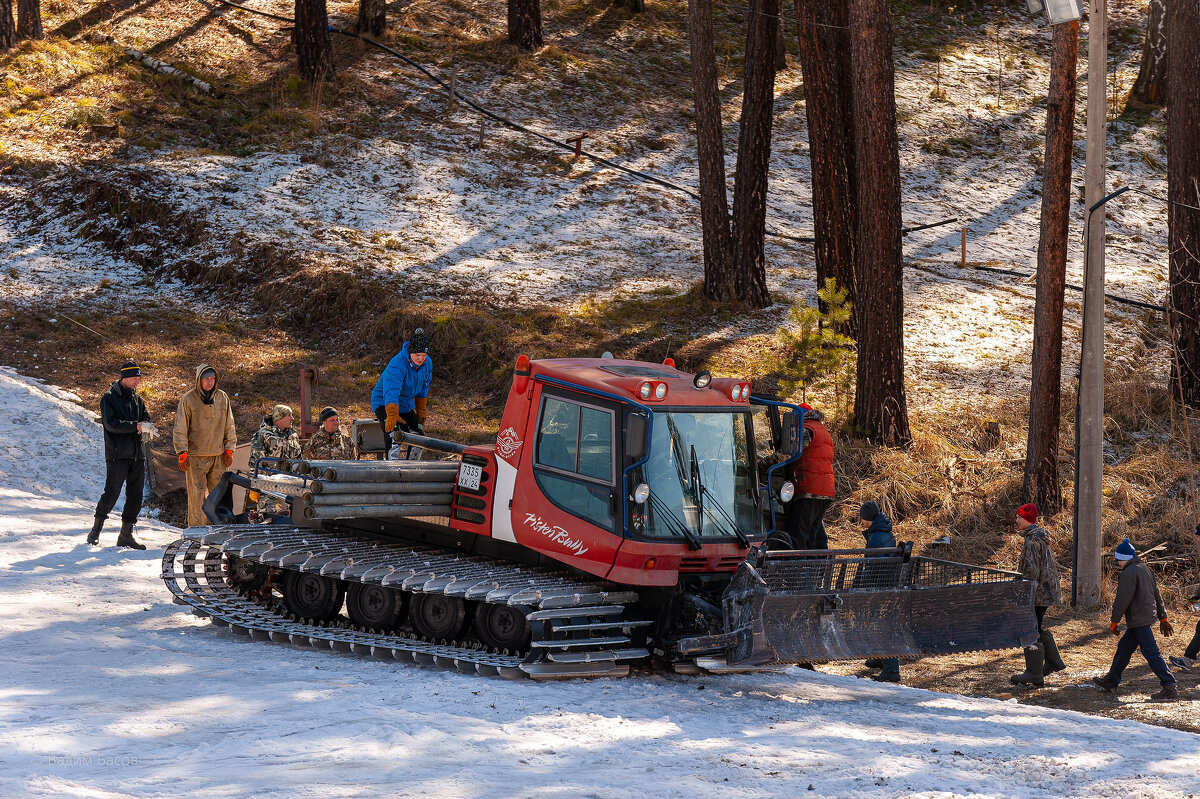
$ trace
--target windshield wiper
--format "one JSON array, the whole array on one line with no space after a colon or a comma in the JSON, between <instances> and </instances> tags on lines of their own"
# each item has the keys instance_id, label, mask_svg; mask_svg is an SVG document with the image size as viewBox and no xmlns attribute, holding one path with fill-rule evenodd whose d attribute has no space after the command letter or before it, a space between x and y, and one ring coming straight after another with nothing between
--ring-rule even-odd
<instances>
[{"instance_id":1,"label":"windshield wiper","mask_svg":"<svg viewBox=\"0 0 1200 799\"><path fill-rule=\"evenodd\" d=\"M705 507L704 496L709 492L704 486L694 444L691 448L691 461L690 465L691 477L695 487L694 492L700 511L700 527L702 532ZM745 534L741 532L736 523L728 514L718 501L713 506L724 520L717 518L718 526L733 534L738 540L740 545L744 548L750 548L750 540Z\"/></svg>"},{"instance_id":2,"label":"windshield wiper","mask_svg":"<svg viewBox=\"0 0 1200 799\"><path fill-rule=\"evenodd\" d=\"M704 518L703 487L695 446L691 443L690 448L689 477L688 488L698 508L698 531L703 535L704 525Z\"/></svg>"},{"instance_id":3,"label":"windshield wiper","mask_svg":"<svg viewBox=\"0 0 1200 799\"><path fill-rule=\"evenodd\" d=\"M671 532L684 538L688 543L689 550L700 550L703 546L699 538L674 512L666 503L651 492L650 501L655 509L666 517L665 521L670 522L665 525Z\"/></svg>"}]
</instances>

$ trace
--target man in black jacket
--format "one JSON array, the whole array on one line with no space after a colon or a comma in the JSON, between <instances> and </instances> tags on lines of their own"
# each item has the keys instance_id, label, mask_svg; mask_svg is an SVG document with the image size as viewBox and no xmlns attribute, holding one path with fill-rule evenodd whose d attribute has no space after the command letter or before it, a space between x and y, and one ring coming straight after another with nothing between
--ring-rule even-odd
<instances>
[{"instance_id":1,"label":"man in black jacket","mask_svg":"<svg viewBox=\"0 0 1200 799\"><path fill-rule=\"evenodd\" d=\"M135 362L129 360L121 367L121 376L102 397L100 407L105 444L106 474L105 488L96 508L94 524L87 538L88 545L98 545L103 523L115 505L124 483L125 489L125 501L122 512L122 525L116 545L142 550L147 548L133 538L133 526L141 510L145 472L145 455L142 443L142 432L149 433L153 427L143 402L136 389L141 379L141 370Z\"/></svg>"}]
</instances>

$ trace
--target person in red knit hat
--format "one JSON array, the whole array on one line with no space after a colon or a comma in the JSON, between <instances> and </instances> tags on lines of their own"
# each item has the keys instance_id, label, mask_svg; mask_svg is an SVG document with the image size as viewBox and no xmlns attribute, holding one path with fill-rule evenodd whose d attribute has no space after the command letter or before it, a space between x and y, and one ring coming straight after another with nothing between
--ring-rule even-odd
<instances>
[{"instance_id":1,"label":"person in red knit hat","mask_svg":"<svg viewBox=\"0 0 1200 799\"><path fill-rule=\"evenodd\" d=\"M1044 627L1044 616L1049 606L1061 604L1061 588L1057 566L1046 531L1037 525L1038 507L1030 502L1017 508L1015 523L1018 531L1023 534L1024 538L1018 569L1024 576L1035 582L1036 590L1034 603L1040 637L1035 645L1024 650L1026 671L1010 676L1012 684L1040 686L1044 685L1044 676L1065 669L1065 664L1062 660L1052 633Z\"/></svg>"}]
</instances>

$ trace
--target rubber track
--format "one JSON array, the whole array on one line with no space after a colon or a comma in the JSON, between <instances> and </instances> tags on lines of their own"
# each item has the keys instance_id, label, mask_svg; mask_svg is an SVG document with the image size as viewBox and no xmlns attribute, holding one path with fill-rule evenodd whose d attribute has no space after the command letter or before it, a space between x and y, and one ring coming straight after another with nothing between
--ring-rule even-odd
<instances>
[{"instance_id":1,"label":"rubber track","mask_svg":"<svg viewBox=\"0 0 1200 799\"><path fill-rule=\"evenodd\" d=\"M510 678L554 679L627 675L630 666L619 662L645 658L648 651L629 645L628 630L648 622L623 619L624 605L637 600L636 592L608 590L602 583L544 569L451 554L438 550L343 537L301 528L235 525L194 529L164 551L162 576L177 603L191 606L195 614L255 639L276 641L435 666L469 673ZM491 603L526 606L535 641L527 656L490 652L476 644L434 643L403 636L364 631L336 622L314 624L290 619L278 601L261 602L239 595L226 581L224 561L226 553L282 568L423 593L438 593Z\"/></svg>"}]
</instances>

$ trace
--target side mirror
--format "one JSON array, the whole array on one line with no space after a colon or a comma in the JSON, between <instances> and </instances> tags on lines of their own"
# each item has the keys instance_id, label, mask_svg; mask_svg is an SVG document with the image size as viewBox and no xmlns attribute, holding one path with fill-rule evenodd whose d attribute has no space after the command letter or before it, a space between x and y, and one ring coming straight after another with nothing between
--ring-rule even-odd
<instances>
[{"instance_id":1,"label":"side mirror","mask_svg":"<svg viewBox=\"0 0 1200 799\"><path fill-rule=\"evenodd\" d=\"M781 414L781 426L778 448L780 452L790 457L800 452L800 436L798 420L794 411L787 411Z\"/></svg>"},{"instance_id":2,"label":"side mirror","mask_svg":"<svg viewBox=\"0 0 1200 799\"><path fill-rule=\"evenodd\" d=\"M648 418L643 413L627 415L624 445L626 457L632 461L638 460L645 456L647 448L646 438L648 423Z\"/></svg>"}]
</instances>

